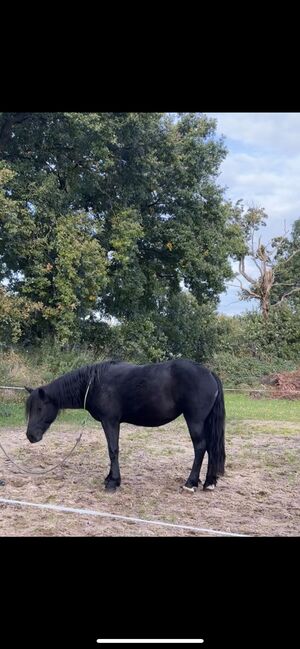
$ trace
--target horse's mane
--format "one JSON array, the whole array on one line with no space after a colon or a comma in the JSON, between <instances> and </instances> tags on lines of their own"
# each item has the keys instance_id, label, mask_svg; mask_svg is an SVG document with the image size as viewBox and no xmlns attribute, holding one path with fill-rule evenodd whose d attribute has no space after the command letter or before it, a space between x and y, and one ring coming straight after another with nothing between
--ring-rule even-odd
<instances>
[{"instance_id":1,"label":"horse's mane","mask_svg":"<svg viewBox=\"0 0 300 649\"><path fill-rule=\"evenodd\" d=\"M66 396L74 395L74 406L78 405L76 402L76 396L82 393L86 388L89 383L94 385L101 383L101 379L111 365L113 365L122 362L118 360L109 360L102 362L84 366L66 373L55 379L46 385L40 386L34 390L32 394L30 394L25 404L26 417L28 418L31 403L35 393L39 388L43 388L57 403L59 407L64 401Z\"/></svg>"}]
</instances>

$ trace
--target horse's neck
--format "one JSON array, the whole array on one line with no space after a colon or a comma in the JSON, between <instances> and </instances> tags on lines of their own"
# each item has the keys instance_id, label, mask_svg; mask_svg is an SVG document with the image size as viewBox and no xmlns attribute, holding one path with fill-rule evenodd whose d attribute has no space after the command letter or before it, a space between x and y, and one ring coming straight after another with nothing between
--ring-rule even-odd
<instances>
[{"instance_id":1,"label":"horse's neck","mask_svg":"<svg viewBox=\"0 0 300 649\"><path fill-rule=\"evenodd\" d=\"M60 410L68 408L73 409L80 409L84 407L84 398L88 383L88 379L84 377L74 377L74 380L70 381L68 375L58 378L49 385L49 391L58 402Z\"/></svg>"}]
</instances>

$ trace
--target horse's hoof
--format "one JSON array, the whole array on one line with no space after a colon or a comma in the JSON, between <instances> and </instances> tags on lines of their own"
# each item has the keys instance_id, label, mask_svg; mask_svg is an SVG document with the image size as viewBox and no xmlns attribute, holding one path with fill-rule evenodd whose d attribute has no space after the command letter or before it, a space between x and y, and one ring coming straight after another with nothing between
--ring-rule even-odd
<instances>
[{"instance_id":1,"label":"horse's hoof","mask_svg":"<svg viewBox=\"0 0 300 649\"><path fill-rule=\"evenodd\" d=\"M112 492L116 491L117 488L120 487L120 481L113 480L109 479L105 484L105 490L108 491Z\"/></svg>"},{"instance_id":2,"label":"horse's hoof","mask_svg":"<svg viewBox=\"0 0 300 649\"><path fill-rule=\"evenodd\" d=\"M5 486L5 481L4 480L0 480L0 486Z\"/></svg>"},{"instance_id":3,"label":"horse's hoof","mask_svg":"<svg viewBox=\"0 0 300 649\"><path fill-rule=\"evenodd\" d=\"M198 488L194 486L192 487L188 487L184 485L182 488L184 490L191 493L195 493L197 489Z\"/></svg>"},{"instance_id":4,"label":"horse's hoof","mask_svg":"<svg viewBox=\"0 0 300 649\"><path fill-rule=\"evenodd\" d=\"M213 491L215 489L215 485L213 484L211 484L206 486L204 485L203 489L206 490Z\"/></svg>"}]
</instances>

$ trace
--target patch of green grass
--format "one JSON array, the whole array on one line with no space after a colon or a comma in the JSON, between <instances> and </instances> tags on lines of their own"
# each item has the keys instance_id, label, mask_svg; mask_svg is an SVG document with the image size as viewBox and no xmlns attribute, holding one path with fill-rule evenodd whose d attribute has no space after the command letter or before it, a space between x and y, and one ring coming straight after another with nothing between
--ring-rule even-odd
<instances>
[{"instance_id":1,"label":"patch of green grass","mask_svg":"<svg viewBox=\"0 0 300 649\"><path fill-rule=\"evenodd\" d=\"M4 403L0 403L0 426L8 428L11 427L27 426L24 407L23 403L8 402ZM60 413L56 421L69 424L80 425L85 417L87 421L87 424L92 425L92 423L96 424L95 420L86 412L82 410L67 410Z\"/></svg>"},{"instance_id":2,"label":"patch of green grass","mask_svg":"<svg viewBox=\"0 0 300 649\"><path fill-rule=\"evenodd\" d=\"M291 421L300 422L300 401L269 399L255 399L250 397L246 394L241 394L225 393L225 401L227 420L244 420L249 419L271 421Z\"/></svg>"},{"instance_id":3,"label":"patch of green grass","mask_svg":"<svg viewBox=\"0 0 300 649\"><path fill-rule=\"evenodd\" d=\"M25 425L25 419L24 408L21 404L12 402L5 403L0 403L0 425L6 427L11 427Z\"/></svg>"},{"instance_id":4,"label":"patch of green grass","mask_svg":"<svg viewBox=\"0 0 300 649\"><path fill-rule=\"evenodd\" d=\"M265 434L287 436L299 434L300 426L300 421L285 421L281 420L272 424L272 421L268 420L264 421L252 419L252 420L233 419L227 421L226 432L227 438L229 442L228 434L231 435L248 438L250 435Z\"/></svg>"}]
</instances>

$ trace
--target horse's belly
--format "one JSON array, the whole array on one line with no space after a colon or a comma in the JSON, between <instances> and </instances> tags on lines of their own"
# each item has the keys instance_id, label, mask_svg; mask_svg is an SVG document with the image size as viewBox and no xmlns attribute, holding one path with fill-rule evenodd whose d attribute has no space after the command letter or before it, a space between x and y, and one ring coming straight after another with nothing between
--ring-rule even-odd
<instances>
[{"instance_id":1,"label":"horse's belly","mask_svg":"<svg viewBox=\"0 0 300 649\"><path fill-rule=\"evenodd\" d=\"M122 422L140 426L152 427L156 427L164 425L171 422L178 417L181 413L179 410L174 408L169 411L170 412L159 413L153 409L149 409L141 411L129 412L124 412L121 420Z\"/></svg>"}]
</instances>

